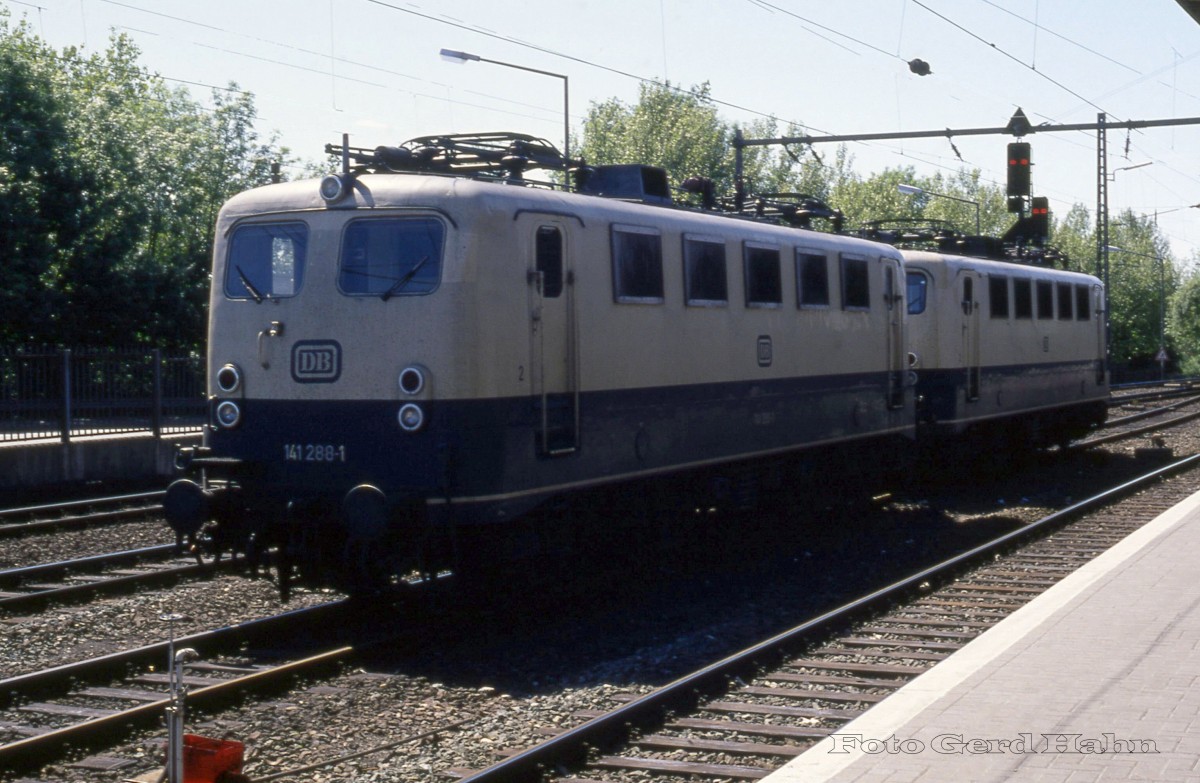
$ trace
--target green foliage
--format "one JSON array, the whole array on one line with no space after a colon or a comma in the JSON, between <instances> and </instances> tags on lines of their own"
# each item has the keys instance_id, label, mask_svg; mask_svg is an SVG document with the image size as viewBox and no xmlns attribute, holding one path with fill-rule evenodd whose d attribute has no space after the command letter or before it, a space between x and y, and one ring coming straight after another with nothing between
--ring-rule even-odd
<instances>
[{"instance_id":1,"label":"green foliage","mask_svg":"<svg viewBox=\"0 0 1200 783\"><path fill-rule=\"evenodd\" d=\"M0 268L0 338L1 342L71 345L126 345L143 342L173 349L198 349L202 343L213 223L220 204L237 191L269 181L269 161L287 153L256 140L253 99L232 85L228 91L214 91L215 110L206 110L181 90L170 90L159 77L145 73L138 65L139 52L126 36L115 36L105 52L87 56L72 47L59 52L45 45L25 24L14 25L0 12L0 193L0 248L6 261Z\"/></svg>"},{"instance_id":2,"label":"green foliage","mask_svg":"<svg viewBox=\"0 0 1200 783\"><path fill-rule=\"evenodd\" d=\"M1171 300L1168 312L1168 333L1176 349L1179 369L1184 375L1200 375L1200 275L1192 274L1178 288ZM1193 261L1200 261L1200 258L1194 258Z\"/></svg>"},{"instance_id":3,"label":"green foliage","mask_svg":"<svg viewBox=\"0 0 1200 783\"><path fill-rule=\"evenodd\" d=\"M585 120L580 155L592 165L636 163L664 167L675 186L692 175L712 178L718 195L733 194L735 187L735 155L733 141L738 128L722 119L711 100L708 83L685 91L666 84L642 83L638 103L629 105L615 99L592 105ZM787 152L757 146L744 149L743 169L747 190L753 193L801 192L821 198L825 178L820 175L821 165L813 159L797 160ZM779 135L772 120L762 120L741 128L745 138L773 138Z\"/></svg>"},{"instance_id":4,"label":"green foliage","mask_svg":"<svg viewBox=\"0 0 1200 783\"><path fill-rule=\"evenodd\" d=\"M1109 218L1108 291L1110 311L1110 357L1117 374L1157 367L1153 360L1164 343L1163 324L1171 309L1171 300L1180 284L1180 275L1170 255L1168 243L1151 220L1128 211ZM1095 225L1085 206L1076 204L1056 224L1053 243L1069 257L1069 269L1104 277ZM1170 334L1166 334L1165 347L1172 351Z\"/></svg>"}]
</instances>

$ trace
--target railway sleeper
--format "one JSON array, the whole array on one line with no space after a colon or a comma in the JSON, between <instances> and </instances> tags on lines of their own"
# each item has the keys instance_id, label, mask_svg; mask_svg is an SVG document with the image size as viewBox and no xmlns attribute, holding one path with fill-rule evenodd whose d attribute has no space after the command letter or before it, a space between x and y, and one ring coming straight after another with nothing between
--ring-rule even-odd
<instances>
[{"instance_id":1,"label":"railway sleeper","mask_svg":"<svg viewBox=\"0 0 1200 783\"><path fill-rule=\"evenodd\" d=\"M750 767L735 765L723 765L661 759L634 758L619 756L604 756L592 762L588 766L594 769L660 773L689 776L696 776L743 780L759 780L770 774L774 770L758 767Z\"/></svg>"}]
</instances>

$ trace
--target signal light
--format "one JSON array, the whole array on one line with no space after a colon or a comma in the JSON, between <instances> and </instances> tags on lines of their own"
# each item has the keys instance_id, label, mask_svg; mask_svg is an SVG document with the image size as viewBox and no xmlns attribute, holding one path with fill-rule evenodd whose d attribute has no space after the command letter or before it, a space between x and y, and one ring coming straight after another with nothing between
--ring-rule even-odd
<instances>
[{"instance_id":1,"label":"signal light","mask_svg":"<svg viewBox=\"0 0 1200 783\"><path fill-rule=\"evenodd\" d=\"M1050 232L1050 213L1047 197L1033 197L1031 203L1031 214L1028 220L1029 233L1035 238L1048 241Z\"/></svg>"},{"instance_id":2,"label":"signal light","mask_svg":"<svg viewBox=\"0 0 1200 783\"><path fill-rule=\"evenodd\" d=\"M1007 195L1011 197L1016 196L1029 196L1031 187L1031 179L1030 172L1031 162L1030 158L1031 146L1028 142L1014 142L1008 144L1007 187Z\"/></svg>"}]
</instances>

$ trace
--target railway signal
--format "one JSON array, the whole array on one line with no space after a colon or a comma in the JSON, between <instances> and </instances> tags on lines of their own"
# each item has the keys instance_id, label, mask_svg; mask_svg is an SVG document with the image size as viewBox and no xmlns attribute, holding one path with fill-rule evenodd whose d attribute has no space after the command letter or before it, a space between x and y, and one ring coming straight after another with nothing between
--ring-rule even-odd
<instances>
[{"instance_id":1,"label":"railway signal","mask_svg":"<svg viewBox=\"0 0 1200 783\"><path fill-rule=\"evenodd\" d=\"M1031 186L1030 161L1031 144L1027 142L1012 142L1007 145L1007 194L1009 198L1009 211L1021 212L1024 208L1013 209L1014 203L1020 203L1022 207L1024 199L1030 195Z\"/></svg>"},{"instance_id":2,"label":"railway signal","mask_svg":"<svg viewBox=\"0 0 1200 783\"><path fill-rule=\"evenodd\" d=\"M1028 234L1033 238L1043 241L1048 241L1050 233L1050 214L1048 197L1033 197L1031 201L1031 214L1028 220Z\"/></svg>"}]
</instances>

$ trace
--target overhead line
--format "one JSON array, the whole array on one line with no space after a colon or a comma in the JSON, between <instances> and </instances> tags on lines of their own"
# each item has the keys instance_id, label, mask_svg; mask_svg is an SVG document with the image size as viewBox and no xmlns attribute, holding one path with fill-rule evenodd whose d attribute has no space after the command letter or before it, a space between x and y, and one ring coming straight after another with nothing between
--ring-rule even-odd
<instances>
[{"instance_id":1,"label":"overhead line","mask_svg":"<svg viewBox=\"0 0 1200 783\"><path fill-rule=\"evenodd\" d=\"M801 21L807 24L815 26L832 34L873 50L890 58L905 60L900 55L887 51L870 43L854 37L833 28L826 26L786 9L763 0L751 0L757 5L778 11Z\"/></svg>"},{"instance_id":2,"label":"overhead line","mask_svg":"<svg viewBox=\"0 0 1200 783\"><path fill-rule=\"evenodd\" d=\"M1077 47L1087 52L1140 75L1140 71L1096 50L1090 48L1066 36L1048 28L1033 20L1027 18L991 0L978 0L1034 27L1038 30L1045 32Z\"/></svg>"},{"instance_id":3,"label":"overhead line","mask_svg":"<svg viewBox=\"0 0 1200 783\"><path fill-rule=\"evenodd\" d=\"M696 96L696 91L675 87L662 81L637 74L568 54L452 20L446 17L439 17L379 0L366 0L367 2L396 11L460 29L543 53L646 83L664 87L678 93ZM752 114L775 121L782 120L777 114L768 113L708 96L706 99L712 103ZM801 123L789 120L790 124L804 127L811 127Z\"/></svg>"},{"instance_id":4,"label":"overhead line","mask_svg":"<svg viewBox=\"0 0 1200 783\"><path fill-rule=\"evenodd\" d=\"M1077 98L1101 112L1106 110L1092 101L1041 71L1002 49L994 43L988 41L972 31L931 8L920 0L911 0L917 5L971 37L982 43L1015 62L1028 69Z\"/></svg>"}]
</instances>

